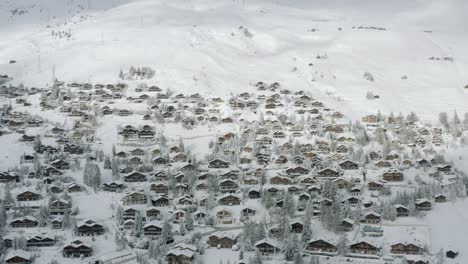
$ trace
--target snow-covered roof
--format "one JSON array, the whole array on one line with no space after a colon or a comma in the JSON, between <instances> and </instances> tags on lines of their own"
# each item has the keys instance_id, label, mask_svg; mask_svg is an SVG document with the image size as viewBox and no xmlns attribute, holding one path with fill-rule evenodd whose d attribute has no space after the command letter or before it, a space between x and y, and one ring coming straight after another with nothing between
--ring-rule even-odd
<instances>
[{"instance_id":1,"label":"snow-covered roof","mask_svg":"<svg viewBox=\"0 0 468 264\"><path fill-rule=\"evenodd\" d=\"M10 250L12 251L8 251L5 257L5 260L7 260L9 259L17 256L25 259L29 259L31 258L31 254L28 252L24 250Z\"/></svg>"},{"instance_id":2,"label":"snow-covered roof","mask_svg":"<svg viewBox=\"0 0 468 264\"><path fill-rule=\"evenodd\" d=\"M277 248L279 248L279 243L277 241L269 239L263 239L258 241L253 245L256 246L260 245L264 243L265 243L273 246Z\"/></svg>"}]
</instances>

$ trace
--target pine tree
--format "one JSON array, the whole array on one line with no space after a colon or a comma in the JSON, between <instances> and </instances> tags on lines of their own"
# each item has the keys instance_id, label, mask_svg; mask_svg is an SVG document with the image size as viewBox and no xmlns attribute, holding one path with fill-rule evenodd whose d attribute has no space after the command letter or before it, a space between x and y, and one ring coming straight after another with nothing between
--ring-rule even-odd
<instances>
[{"instance_id":1,"label":"pine tree","mask_svg":"<svg viewBox=\"0 0 468 264\"><path fill-rule=\"evenodd\" d=\"M303 222L304 226L302 234L302 238L301 238L303 243L305 243L309 242L312 238L313 233L312 232L311 223L310 219L306 214L303 219Z\"/></svg>"},{"instance_id":2,"label":"pine tree","mask_svg":"<svg viewBox=\"0 0 468 264\"><path fill-rule=\"evenodd\" d=\"M444 250L441 248L437 254L436 260L436 264L443 264L444 262Z\"/></svg>"},{"instance_id":3,"label":"pine tree","mask_svg":"<svg viewBox=\"0 0 468 264\"><path fill-rule=\"evenodd\" d=\"M185 236L187 230L186 230L185 226L185 222L186 221L182 220L179 226L179 232L181 236Z\"/></svg>"},{"instance_id":4,"label":"pine tree","mask_svg":"<svg viewBox=\"0 0 468 264\"><path fill-rule=\"evenodd\" d=\"M0 234L0 254L2 255L6 252L6 248L4 242L4 240Z\"/></svg>"},{"instance_id":5,"label":"pine tree","mask_svg":"<svg viewBox=\"0 0 468 264\"><path fill-rule=\"evenodd\" d=\"M339 252L343 255L346 255L347 253L347 247L348 241L347 236L348 235L344 234L340 236L340 239L338 243L338 248Z\"/></svg>"},{"instance_id":6,"label":"pine tree","mask_svg":"<svg viewBox=\"0 0 468 264\"><path fill-rule=\"evenodd\" d=\"M304 264L303 258L299 252L297 252L294 257L294 264Z\"/></svg>"},{"instance_id":7,"label":"pine tree","mask_svg":"<svg viewBox=\"0 0 468 264\"><path fill-rule=\"evenodd\" d=\"M257 249L253 258L250 259L249 264L263 264L263 261L260 251Z\"/></svg>"},{"instance_id":8,"label":"pine tree","mask_svg":"<svg viewBox=\"0 0 468 264\"><path fill-rule=\"evenodd\" d=\"M0 203L0 229L1 229L6 226L7 222L7 212L5 207L5 203L1 202L3 203Z\"/></svg>"},{"instance_id":9,"label":"pine tree","mask_svg":"<svg viewBox=\"0 0 468 264\"><path fill-rule=\"evenodd\" d=\"M185 152L184 142L183 141L182 137L179 137L179 151L181 152Z\"/></svg>"},{"instance_id":10,"label":"pine tree","mask_svg":"<svg viewBox=\"0 0 468 264\"><path fill-rule=\"evenodd\" d=\"M138 213L135 218L134 230L133 230L136 237L140 237L143 231L143 220L142 218Z\"/></svg>"},{"instance_id":11,"label":"pine tree","mask_svg":"<svg viewBox=\"0 0 468 264\"><path fill-rule=\"evenodd\" d=\"M83 172L83 182L87 185L94 188L94 190L97 190L101 184L101 173L98 165L97 164L88 162L87 164L86 162L85 168Z\"/></svg>"},{"instance_id":12,"label":"pine tree","mask_svg":"<svg viewBox=\"0 0 468 264\"><path fill-rule=\"evenodd\" d=\"M62 219L62 226L64 229L68 229L70 226L71 222L70 215L69 213L65 213Z\"/></svg>"},{"instance_id":13,"label":"pine tree","mask_svg":"<svg viewBox=\"0 0 468 264\"><path fill-rule=\"evenodd\" d=\"M455 128L459 126L461 123L460 119L456 111L454 111L453 120L453 124L455 127Z\"/></svg>"},{"instance_id":14,"label":"pine tree","mask_svg":"<svg viewBox=\"0 0 468 264\"><path fill-rule=\"evenodd\" d=\"M171 228L171 224L170 224L168 219L165 219L163 225L161 233L161 238L164 243L166 243L173 240L173 234Z\"/></svg>"},{"instance_id":15,"label":"pine tree","mask_svg":"<svg viewBox=\"0 0 468 264\"><path fill-rule=\"evenodd\" d=\"M439 121L447 130L449 126L448 116L446 112L443 112L439 113Z\"/></svg>"},{"instance_id":16,"label":"pine tree","mask_svg":"<svg viewBox=\"0 0 468 264\"><path fill-rule=\"evenodd\" d=\"M292 235L290 234L286 240L286 242L283 250L285 257L286 260L289 261L293 261L294 259L295 254L299 253L300 249L299 246L299 242L296 235Z\"/></svg>"},{"instance_id":17,"label":"pine tree","mask_svg":"<svg viewBox=\"0 0 468 264\"><path fill-rule=\"evenodd\" d=\"M48 207L41 206L37 214L36 219L38 223L39 226L42 227L46 226L48 222L49 216L49 212L47 208Z\"/></svg>"},{"instance_id":18,"label":"pine tree","mask_svg":"<svg viewBox=\"0 0 468 264\"><path fill-rule=\"evenodd\" d=\"M112 158L111 168L112 170L112 175L113 179L118 180L120 179L120 173L118 160L117 160L114 158Z\"/></svg>"},{"instance_id":19,"label":"pine tree","mask_svg":"<svg viewBox=\"0 0 468 264\"><path fill-rule=\"evenodd\" d=\"M104 162L104 169L110 170L112 169L110 157L108 156L106 156Z\"/></svg>"},{"instance_id":20,"label":"pine tree","mask_svg":"<svg viewBox=\"0 0 468 264\"><path fill-rule=\"evenodd\" d=\"M121 206L117 206L114 216L114 217L116 220L116 221L119 226L123 224L123 221L124 223L122 212L123 214L123 210Z\"/></svg>"},{"instance_id":21,"label":"pine tree","mask_svg":"<svg viewBox=\"0 0 468 264\"><path fill-rule=\"evenodd\" d=\"M94 175L93 186L96 191L100 186L101 184L101 173L98 165L96 164L94 164Z\"/></svg>"},{"instance_id":22,"label":"pine tree","mask_svg":"<svg viewBox=\"0 0 468 264\"><path fill-rule=\"evenodd\" d=\"M192 231L194 228L194 223L193 219L192 214L188 214L186 219L185 222L185 227L187 231Z\"/></svg>"},{"instance_id":23,"label":"pine tree","mask_svg":"<svg viewBox=\"0 0 468 264\"><path fill-rule=\"evenodd\" d=\"M150 242L148 250L148 256L153 259L159 259L161 256L161 241L159 240L155 240Z\"/></svg>"},{"instance_id":24,"label":"pine tree","mask_svg":"<svg viewBox=\"0 0 468 264\"><path fill-rule=\"evenodd\" d=\"M293 217L296 210L295 202L293 197L290 192L286 192L284 196L282 209L285 209L288 215L288 216Z\"/></svg>"},{"instance_id":25,"label":"pine tree","mask_svg":"<svg viewBox=\"0 0 468 264\"><path fill-rule=\"evenodd\" d=\"M14 202L11 192L11 187L9 183L8 182L5 186L4 196L4 200L3 200L5 204L10 204L14 203Z\"/></svg>"},{"instance_id":26,"label":"pine tree","mask_svg":"<svg viewBox=\"0 0 468 264\"><path fill-rule=\"evenodd\" d=\"M117 246L117 251L123 251L121 250L125 249L125 245L123 240L120 234L118 233L120 232L116 232L115 235L114 240Z\"/></svg>"},{"instance_id":27,"label":"pine tree","mask_svg":"<svg viewBox=\"0 0 468 264\"><path fill-rule=\"evenodd\" d=\"M320 264L319 257L317 256L311 256L311 257L308 264Z\"/></svg>"}]
</instances>

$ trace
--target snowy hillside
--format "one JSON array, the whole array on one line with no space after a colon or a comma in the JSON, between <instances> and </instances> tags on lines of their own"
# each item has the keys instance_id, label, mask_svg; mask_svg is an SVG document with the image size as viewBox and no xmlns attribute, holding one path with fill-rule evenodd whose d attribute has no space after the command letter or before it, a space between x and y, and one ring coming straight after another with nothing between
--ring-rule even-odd
<instances>
[{"instance_id":1,"label":"snowy hillside","mask_svg":"<svg viewBox=\"0 0 468 264\"><path fill-rule=\"evenodd\" d=\"M285 0L268 1L252 0L217 1L213 0L141 0L127 1L121 0L15 1L9 0L0 2L1 31L4 37L0 40L0 73L13 76L16 83L42 87L50 84L55 69L55 76L64 81L82 81L101 82L118 79L119 70L131 66L150 66L156 70L156 76L147 83L181 91L199 91L203 93L223 95L233 91L248 90L251 83L261 80L277 81L292 89L311 90L329 104L335 105L353 117L374 112L377 108L384 112L418 112L423 119L435 119L438 112L456 110L461 113L468 111L468 74L468 54L465 48L468 44L468 23L464 10L468 10L468 4L461 0L437 1L325 1ZM365 95L370 91L381 99L368 100ZM368 71L375 81L366 80L363 76ZM9 60L15 60L16 64L9 64Z\"/></svg>"}]
</instances>

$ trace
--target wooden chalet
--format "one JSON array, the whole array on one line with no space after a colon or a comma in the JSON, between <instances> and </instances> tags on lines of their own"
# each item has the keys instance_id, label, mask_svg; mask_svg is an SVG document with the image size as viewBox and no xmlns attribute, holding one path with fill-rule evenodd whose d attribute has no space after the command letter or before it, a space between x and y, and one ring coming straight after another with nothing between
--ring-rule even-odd
<instances>
[{"instance_id":1,"label":"wooden chalet","mask_svg":"<svg viewBox=\"0 0 468 264\"><path fill-rule=\"evenodd\" d=\"M318 172L318 176L321 177L332 178L337 177L341 174L337 171L329 168L326 168Z\"/></svg>"},{"instance_id":2,"label":"wooden chalet","mask_svg":"<svg viewBox=\"0 0 468 264\"><path fill-rule=\"evenodd\" d=\"M421 255L425 253L424 247L419 245L417 245L414 243L396 243L391 245L390 246L390 253L395 254L414 255Z\"/></svg>"},{"instance_id":3,"label":"wooden chalet","mask_svg":"<svg viewBox=\"0 0 468 264\"><path fill-rule=\"evenodd\" d=\"M360 167L359 166L358 164L354 162L349 160L346 160L338 164L339 165L341 169L346 170L356 170Z\"/></svg>"},{"instance_id":4,"label":"wooden chalet","mask_svg":"<svg viewBox=\"0 0 468 264\"><path fill-rule=\"evenodd\" d=\"M45 236L35 236L28 238L26 241L26 246L29 247L46 247L53 246L55 243L57 241L53 238L52 238Z\"/></svg>"},{"instance_id":5,"label":"wooden chalet","mask_svg":"<svg viewBox=\"0 0 468 264\"><path fill-rule=\"evenodd\" d=\"M220 159L217 159L210 161L208 167L211 168L227 168L229 167L229 163Z\"/></svg>"},{"instance_id":6,"label":"wooden chalet","mask_svg":"<svg viewBox=\"0 0 468 264\"><path fill-rule=\"evenodd\" d=\"M296 167L290 168L285 171L286 174L289 175L304 175L309 173L311 171L303 167L299 166Z\"/></svg>"},{"instance_id":7,"label":"wooden chalet","mask_svg":"<svg viewBox=\"0 0 468 264\"><path fill-rule=\"evenodd\" d=\"M348 254L349 256L362 257L367 258L365 257L374 258L378 258L381 254L381 247L377 245L370 242L364 241L360 241L353 243L349 244L348 249Z\"/></svg>"},{"instance_id":8,"label":"wooden chalet","mask_svg":"<svg viewBox=\"0 0 468 264\"><path fill-rule=\"evenodd\" d=\"M272 240L266 239L262 239L254 244L255 248L263 255L272 255L278 253L276 252L280 252L280 248L278 243Z\"/></svg>"},{"instance_id":9,"label":"wooden chalet","mask_svg":"<svg viewBox=\"0 0 468 264\"><path fill-rule=\"evenodd\" d=\"M75 234L78 236L91 236L100 235L104 233L104 227L100 224L96 223L95 221L91 220L87 219L89 220L84 220L78 223L75 229Z\"/></svg>"},{"instance_id":10,"label":"wooden chalet","mask_svg":"<svg viewBox=\"0 0 468 264\"><path fill-rule=\"evenodd\" d=\"M261 192L255 189L252 189L248 191L248 195L249 199L259 199L261 196Z\"/></svg>"},{"instance_id":11,"label":"wooden chalet","mask_svg":"<svg viewBox=\"0 0 468 264\"><path fill-rule=\"evenodd\" d=\"M379 224L381 221L381 215L377 213L373 212L369 212L365 214L361 222L371 224Z\"/></svg>"},{"instance_id":12,"label":"wooden chalet","mask_svg":"<svg viewBox=\"0 0 468 264\"><path fill-rule=\"evenodd\" d=\"M214 233L208 237L208 243L211 247L226 248L232 248L238 241L239 234L236 232L223 231L219 231Z\"/></svg>"},{"instance_id":13,"label":"wooden chalet","mask_svg":"<svg viewBox=\"0 0 468 264\"><path fill-rule=\"evenodd\" d=\"M370 181L368 184L368 189L371 191L379 191L383 189L384 185L384 183L379 181Z\"/></svg>"},{"instance_id":14,"label":"wooden chalet","mask_svg":"<svg viewBox=\"0 0 468 264\"><path fill-rule=\"evenodd\" d=\"M143 232L144 236L154 238L156 238L160 236L162 231L162 223L161 223L158 221L148 221L143 227Z\"/></svg>"},{"instance_id":15,"label":"wooden chalet","mask_svg":"<svg viewBox=\"0 0 468 264\"><path fill-rule=\"evenodd\" d=\"M395 207L397 217L408 217L410 215L410 211L409 208L400 204L397 204L393 207Z\"/></svg>"},{"instance_id":16,"label":"wooden chalet","mask_svg":"<svg viewBox=\"0 0 468 264\"><path fill-rule=\"evenodd\" d=\"M145 193L141 192L135 192L137 191L126 194L122 199L122 201L124 205L141 204L146 204L148 200L147 201L147 196Z\"/></svg>"},{"instance_id":17,"label":"wooden chalet","mask_svg":"<svg viewBox=\"0 0 468 264\"><path fill-rule=\"evenodd\" d=\"M30 253L24 250L17 249L17 250L10 251L9 250L5 256L4 261L4 263L9 264L28 264L32 263L32 257Z\"/></svg>"},{"instance_id":18,"label":"wooden chalet","mask_svg":"<svg viewBox=\"0 0 468 264\"><path fill-rule=\"evenodd\" d=\"M17 201L36 201L41 199L43 197L40 194L29 191L26 191L21 193L16 196Z\"/></svg>"},{"instance_id":19,"label":"wooden chalet","mask_svg":"<svg viewBox=\"0 0 468 264\"><path fill-rule=\"evenodd\" d=\"M354 220L347 218L345 218L345 220L344 218L340 224L340 226L341 230L346 231L350 231L354 228L355 222Z\"/></svg>"},{"instance_id":20,"label":"wooden chalet","mask_svg":"<svg viewBox=\"0 0 468 264\"><path fill-rule=\"evenodd\" d=\"M71 205L69 201L62 199L57 199L55 200L51 200L49 203L49 213L52 215L64 215L70 212L71 208Z\"/></svg>"},{"instance_id":21,"label":"wooden chalet","mask_svg":"<svg viewBox=\"0 0 468 264\"><path fill-rule=\"evenodd\" d=\"M196 255L197 249L195 246L189 245L182 243L177 245L166 253L165 258L166 264L191 264Z\"/></svg>"},{"instance_id":22,"label":"wooden chalet","mask_svg":"<svg viewBox=\"0 0 468 264\"><path fill-rule=\"evenodd\" d=\"M122 191L125 187L123 183L117 182L108 182L103 184L102 188L104 191L113 192L117 192Z\"/></svg>"},{"instance_id":23,"label":"wooden chalet","mask_svg":"<svg viewBox=\"0 0 468 264\"><path fill-rule=\"evenodd\" d=\"M168 194L169 190L169 186L165 183L161 182L156 182L158 183L152 183L150 186L150 190L156 193L161 194Z\"/></svg>"},{"instance_id":24,"label":"wooden chalet","mask_svg":"<svg viewBox=\"0 0 468 264\"><path fill-rule=\"evenodd\" d=\"M390 182L404 181L403 180L403 173L397 170L389 170L385 172L384 172L382 176L383 180Z\"/></svg>"},{"instance_id":25,"label":"wooden chalet","mask_svg":"<svg viewBox=\"0 0 468 264\"><path fill-rule=\"evenodd\" d=\"M236 196L231 194L228 194L223 196L218 200L220 205L239 205L241 201L241 199L240 198Z\"/></svg>"},{"instance_id":26,"label":"wooden chalet","mask_svg":"<svg viewBox=\"0 0 468 264\"><path fill-rule=\"evenodd\" d=\"M158 196L151 198L151 202L153 206L158 207L162 207L169 206L170 201L168 197L164 196Z\"/></svg>"},{"instance_id":27,"label":"wooden chalet","mask_svg":"<svg viewBox=\"0 0 468 264\"><path fill-rule=\"evenodd\" d=\"M10 226L14 228L30 228L37 227L38 225L38 223L35 217L30 216L27 216L23 217L14 219L10 222Z\"/></svg>"},{"instance_id":28,"label":"wooden chalet","mask_svg":"<svg viewBox=\"0 0 468 264\"><path fill-rule=\"evenodd\" d=\"M87 244L79 240L74 240L74 241L64 247L63 248L62 252L63 256L69 258L73 258L88 257L92 255L93 251L93 249Z\"/></svg>"},{"instance_id":29,"label":"wooden chalet","mask_svg":"<svg viewBox=\"0 0 468 264\"><path fill-rule=\"evenodd\" d=\"M145 182L147 179L146 175L139 172L134 172L129 174L125 176L124 177L124 181L127 182Z\"/></svg>"},{"instance_id":30,"label":"wooden chalet","mask_svg":"<svg viewBox=\"0 0 468 264\"><path fill-rule=\"evenodd\" d=\"M328 239L324 239L320 238L318 239L314 239L306 243L305 252L310 253L308 254L327 255L334 256L338 254L338 249L336 241Z\"/></svg>"},{"instance_id":31,"label":"wooden chalet","mask_svg":"<svg viewBox=\"0 0 468 264\"><path fill-rule=\"evenodd\" d=\"M222 180L219 184L219 188L221 193L233 193L237 191L239 187L239 185L234 181L230 179L224 179L226 180Z\"/></svg>"},{"instance_id":32,"label":"wooden chalet","mask_svg":"<svg viewBox=\"0 0 468 264\"><path fill-rule=\"evenodd\" d=\"M416 209L422 211L427 211L432 209L432 203L427 199L423 198L421 199L417 199L415 202Z\"/></svg>"},{"instance_id":33,"label":"wooden chalet","mask_svg":"<svg viewBox=\"0 0 468 264\"><path fill-rule=\"evenodd\" d=\"M288 185L292 184L292 180L290 178L286 177L278 176L279 175L275 176L270 179L270 183L272 184L281 185Z\"/></svg>"},{"instance_id":34,"label":"wooden chalet","mask_svg":"<svg viewBox=\"0 0 468 264\"><path fill-rule=\"evenodd\" d=\"M434 197L434 201L437 203L443 203L447 201L447 196L442 194L436 194Z\"/></svg>"},{"instance_id":35,"label":"wooden chalet","mask_svg":"<svg viewBox=\"0 0 468 264\"><path fill-rule=\"evenodd\" d=\"M19 182L19 176L15 174L10 174L10 172L0 172L0 183L6 183Z\"/></svg>"}]
</instances>

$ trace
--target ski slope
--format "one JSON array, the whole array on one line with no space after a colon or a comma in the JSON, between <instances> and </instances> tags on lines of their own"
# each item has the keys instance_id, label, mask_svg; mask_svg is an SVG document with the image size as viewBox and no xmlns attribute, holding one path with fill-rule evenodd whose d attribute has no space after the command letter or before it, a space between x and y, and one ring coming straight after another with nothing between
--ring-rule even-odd
<instances>
[{"instance_id":1,"label":"ski slope","mask_svg":"<svg viewBox=\"0 0 468 264\"><path fill-rule=\"evenodd\" d=\"M0 3L0 32L4 36L0 41L0 73L14 76L14 82L32 86L47 86L54 76L64 81L93 82L109 83L118 81L118 71L133 66L149 66L156 70L156 77L146 82L182 92L224 95L234 91L249 90L251 84L259 81L278 82L291 89L304 89L313 91L318 98L356 118L380 110L384 112L416 112L424 119L435 119L440 111L463 113L468 111L468 70L468 20L464 13L468 8L466 1L458 0L436 1L408 0L385 1L353 0L310 1L302 0L171 0L73 0L61 1L5 0ZM368 90L381 97L376 100L366 100ZM430 57L452 57L453 61L429 60ZM365 71L373 75L374 83L362 78ZM71 35L63 38L52 35L53 31ZM28 11L20 15L12 15L13 10ZM383 28L387 30L364 29L367 27ZM9 60L15 60L16 64L9 64Z\"/></svg>"}]
</instances>

